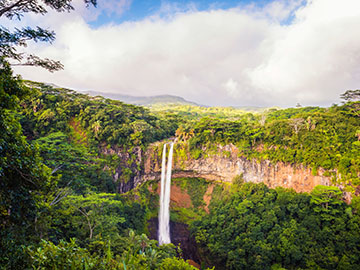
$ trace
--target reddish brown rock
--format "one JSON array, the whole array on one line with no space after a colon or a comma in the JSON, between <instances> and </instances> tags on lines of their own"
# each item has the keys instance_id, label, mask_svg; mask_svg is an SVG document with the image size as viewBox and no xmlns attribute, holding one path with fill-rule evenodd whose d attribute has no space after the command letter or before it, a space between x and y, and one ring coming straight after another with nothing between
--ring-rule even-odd
<instances>
[{"instance_id":1,"label":"reddish brown rock","mask_svg":"<svg viewBox=\"0 0 360 270\"><path fill-rule=\"evenodd\" d=\"M209 209L208 209L210 202L212 198L212 196L213 190L215 185L213 184L211 185L209 185L205 194L204 193L203 199L205 203L206 204L204 208L207 213L209 213Z\"/></svg>"},{"instance_id":2,"label":"reddish brown rock","mask_svg":"<svg viewBox=\"0 0 360 270\"><path fill-rule=\"evenodd\" d=\"M186 190L182 190L181 188L177 186L172 183L170 193L170 200L171 206L179 207L184 208L191 208L192 206L192 202L190 197ZM160 195L160 189L158 188L156 192ZM152 191L151 189L148 190Z\"/></svg>"},{"instance_id":3,"label":"reddish brown rock","mask_svg":"<svg viewBox=\"0 0 360 270\"><path fill-rule=\"evenodd\" d=\"M259 162L255 160L249 160L238 155L239 151L235 146L230 144L225 146L218 146L216 153L205 158L196 159L192 159L189 155L184 159L174 157L173 172L173 177L199 177L214 181L231 182L235 176L241 175L246 182L254 182L256 183L263 182L272 189L279 186L286 188L292 188L298 192L309 192L317 185L331 185L331 181L330 177L324 176L324 171L320 169L316 175L313 175L311 169L302 165L286 164L281 162L274 164L267 160ZM152 151L148 149L144 162L144 173L142 176L142 180L158 179L160 171L159 158L154 158L154 155L148 154Z\"/></svg>"}]
</instances>

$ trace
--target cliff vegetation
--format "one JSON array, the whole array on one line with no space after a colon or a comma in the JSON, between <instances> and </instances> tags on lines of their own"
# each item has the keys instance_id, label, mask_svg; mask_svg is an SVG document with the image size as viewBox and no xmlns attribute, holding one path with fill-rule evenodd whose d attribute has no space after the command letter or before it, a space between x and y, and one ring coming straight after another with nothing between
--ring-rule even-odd
<instances>
[{"instance_id":1,"label":"cliff vegetation","mask_svg":"<svg viewBox=\"0 0 360 270\"><path fill-rule=\"evenodd\" d=\"M159 247L155 240L150 240L152 221L156 222L158 206L158 176L155 168L151 171L153 179L145 182L148 146L153 143L160 145L171 138L177 140L174 175L179 174L174 181L171 219L174 224L183 224L181 233L188 233L202 268L214 266L218 269L352 269L359 265L359 199L355 196L349 205L342 200L343 191L335 186L317 186L309 194L281 188L271 189L262 184L244 183L244 176L238 175L225 183L220 177L209 180L181 175L188 167L189 159L195 166L218 153L221 146L221 159L229 160L234 157L263 162L297 164L310 167L315 175L321 169L338 185L356 194L360 173L359 101L353 100L327 108L312 107L280 110L270 109L264 112L239 112L224 108L207 112L201 107L183 107L192 112L186 117L173 111L151 110L100 97L92 97L69 90L34 82L24 81L13 75L9 64L2 59L0 73L0 123L2 132L0 136L0 255L0 269L195 269L181 258L182 251L172 244ZM155 147L151 159L157 160L161 151ZM232 151L229 145L236 147L237 152Z\"/></svg>"}]
</instances>

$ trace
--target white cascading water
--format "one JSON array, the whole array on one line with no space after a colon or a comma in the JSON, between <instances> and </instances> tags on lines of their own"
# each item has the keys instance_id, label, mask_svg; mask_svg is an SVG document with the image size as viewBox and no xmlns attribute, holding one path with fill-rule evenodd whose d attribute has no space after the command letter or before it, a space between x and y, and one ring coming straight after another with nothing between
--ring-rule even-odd
<instances>
[{"instance_id":1,"label":"white cascading water","mask_svg":"<svg viewBox=\"0 0 360 270\"><path fill-rule=\"evenodd\" d=\"M161 175L160 194L160 209L158 219L159 228L158 231L158 240L160 245L161 245L163 241L163 237L165 229L164 222L163 223L164 201L164 194L165 184L166 178L165 180L166 160L166 144L164 144L163 149L162 160Z\"/></svg>"},{"instance_id":2,"label":"white cascading water","mask_svg":"<svg viewBox=\"0 0 360 270\"><path fill-rule=\"evenodd\" d=\"M166 168L166 144L164 145L163 152L162 162L161 179L160 201L159 224L159 228L158 235L159 245L171 243L170 236L170 223L169 225L170 218L170 214L169 210L170 202L171 178L172 165L173 147L173 143L171 143L168 158L167 171ZM165 169L166 171L166 178L165 175Z\"/></svg>"}]
</instances>

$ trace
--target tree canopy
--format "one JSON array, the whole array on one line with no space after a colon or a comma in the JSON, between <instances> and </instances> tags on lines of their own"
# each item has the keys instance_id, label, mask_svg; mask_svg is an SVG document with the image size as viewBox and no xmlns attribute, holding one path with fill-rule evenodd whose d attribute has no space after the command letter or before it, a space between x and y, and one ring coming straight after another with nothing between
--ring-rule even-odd
<instances>
[{"instance_id":1,"label":"tree canopy","mask_svg":"<svg viewBox=\"0 0 360 270\"><path fill-rule=\"evenodd\" d=\"M192 229L195 235L203 261L217 269L340 269L358 268L360 251L359 214L340 199L341 191L335 187L318 186L311 194L301 193L299 194L291 190L286 190L282 188L270 189L263 184L246 183L233 187L229 192L225 192L220 199L212 201L210 205L210 214L204 216L192 224Z\"/></svg>"},{"instance_id":2,"label":"tree canopy","mask_svg":"<svg viewBox=\"0 0 360 270\"><path fill-rule=\"evenodd\" d=\"M341 98L348 102L351 101L360 101L360 90L347 90L346 92L341 95Z\"/></svg>"}]
</instances>

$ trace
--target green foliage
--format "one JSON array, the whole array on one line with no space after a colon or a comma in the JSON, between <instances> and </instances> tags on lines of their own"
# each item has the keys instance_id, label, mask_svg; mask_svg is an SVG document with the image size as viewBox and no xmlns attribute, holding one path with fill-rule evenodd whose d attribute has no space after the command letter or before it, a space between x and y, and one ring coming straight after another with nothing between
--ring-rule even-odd
<instances>
[{"instance_id":1,"label":"green foliage","mask_svg":"<svg viewBox=\"0 0 360 270\"><path fill-rule=\"evenodd\" d=\"M202 150L200 149L193 149L195 150L191 151L191 158L195 159L195 160L200 158L202 154Z\"/></svg>"},{"instance_id":2,"label":"green foliage","mask_svg":"<svg viewBox=\"0 0 360 270\"><path fill-rule=\"evenodd\" d=\"M19 115L24 132L28 139L33 140L38 144L46 165L52 169L54 175L59 176L59 187L69 186L78 193L85 194L90 191L111 192L115 191L114 179L118 179L118 185L115 189L122 193L132 188L131 180L141 169L139 154L149 143L166 138L172 135L177 128L176 118L152 115L147 109L100 97L92 97L69 90L57 88L41 83L26 81L27 88L30 95L27 99L22 101Z\"/></svg>"},{"instance_id":3,"label":"green foliage","mask_svg":"<svg viewBox=\"0 0 360 270\"><path fill-rule=\"evenodd\" d=\"M347 90L343 95L342 93L341 98L348 102L351 101L360 101L360 90L356 89L358 90Z\"/></svg>"},{"instance_id":4,"label":"green foliage","mask_svg":"<svg viewBox=\"0 0 360 270\"><path fill-rule=\"evenodd\" d=\"M76 244L73 238L69 243L61 240L58 246L50 242L43 240L38 248L30 247L27 248L26 251L29 255L31 263L32 268L37 270L46 269L110 269L104 267L109 267L109 260L103 265L97 257L93 258L86 249L80 247Z\"/></svg>"},{"instance_id":5,"label":"green foliage","mask_svg":"<svg viewBox=\"0 0 360 270\"><path fill-rule=\"evenodd\" d=\"M187 208L183 207L179 207L173 206L175 207L171 207L170 214L170 219L172 222L176 222L184 224L190 224L199 217L200 213L204 215L205 211L199 211L199 209L195 209L191 207Z\"/></svg>"},{"instance_id":6,"label":"green foliage","mask_svg":"<svg viewBox=\"0 0 360 270\"><path fill-rule=\"evenodd\" d=\"M316 205L321 205L322 208L328 209L329 205L329 204L334 205L341 204L342 193L338 187L317 185L311 193L312 197L310 202Z\"/></svg>"},{"instance_id":7,"label":"green foliage","mask_svg":"<svg viewBox=\"0 0 360 270\"><path fill-rule=\"evenodd\" d=\"M24 97L27 93L21 86L21 82L20 77L14 76L9 63L5 61L1 56L0 58L0 107L1 111L8 109L13 110L17 105L20 99Z\"/></svg>"},{"instance_id":8,"label":"green foliage","mask_svg":"<svg viewBox=\"0 0 360 270\"><path fill-rule=\"evenodd\" d=\"M119 233L118 229L118 225L124 223L125 219L122 215L123 203L117 199L115 194L96 193L98 194L89 194L85 196L68 196L62 200L54 210L54 221L58 223L57 227L62 229L61 236L67 238L76 237L80 239L92 239L98 235L106 239L110 239L115 235Z\"/></svg>"},{"instance_id":9,"label":"green foliage","mask_svg":"<svg viewBox=\"0 0 360 270\"><path fill-rule=\"evenodd\" d=\"M146 218L147 220L151 218L152 217L156 217L158 216L159 204L159 195L155 192L158 188L158 182L156 181L148 181L134 189L127 194L131 195L127 197L127 203L132 203L133 201L137 201L143 206L141 207L146 207ZM140 222L144 225L145 221L144 219Z\"/></svg>"},{"instance_id":10,"label":"green foliage","mask_svg":"<svg viewBox=\"0 0 360 270\"><path fill-rule=\"evenodd\" d=\"M44 196L53 189L56 182L56 178L50 176L51 171L43 164L36 146L27 142L23 135L21 126L14 112L17 107L19 99L25 96L27 92L22 89L20 81L18 77L13 76L9 64L0 58L0 165L0 264L2 266L9 269L20 267L22 258L20 250L20 245L29 241L33 238L37 236L36 223L40 209L42 208Z\"/></svg>"},{"instance_id":11,"label":"green foliage","mask_svg":"<svg viewBox=\"0 0 360 270\"><path fill-rule=\"evenodd\" d=\"M55 38L55 32L40 28L38 25L36 28L24 27L22 29L16 28L14 30L10 30L0 25L0 53L2 58L12 59L18 61L18 65L33 66L39 66L47 69L52 72L64 68L60 62L51 60L47 58L42 59L35 55L16 52L19 47L26 47L29 41L38 42L52 42ZM11 20L15 18L19 20L28 12L45 15L47 13L49 8L56 11L61 12L70 11L74 9L71 4L72 0L42 1L25 0L21 1L12 2L6 1L0 1L0 17L5 17ZM96 5L96 0L83 0L88 7L89 4Z\"/></svg>"},{"instance_id":12,"label":"green foliage","mask_svg":"<svg viewBox=\"0 0 360 270\"><path fill-rule=\"evenodd\" d=\"M91 152L89 150L85 145L72 142L69 136L62 132L55 132L33 141L39 145L40 154L44 159L44 163L51 169L54 176L59 176L60 180L58 186L63 187L70 186L76 193L86 193L90 191L96 191L113 192L116 190L109 170L104 170L107 161L104 159L98 158L97 153Z\"/></svg>"},{"instance_id":13,"label":"green foliage","mask_svg":"<svg viewBox=\"0 0 360 270\"><path fill-rule=\"evenodd\" d=\"M172 184L177 186L181 188L181 192L190 196L190 200L184 204L181 201L179 204L175 203L171 203L170 216L170 220L173 222L177 222L190 225L193 222L198 219L202 216L206 214L204 196L210 184L217 186L217 184L213 183L201 178L172 178ZM158 203L157 208L158 210Z\"/></svg>"},{"instance_id":14,"label":"green foliage","mask_svg":"<svg viewBox=\"0 0 360 270\"><path fill-rule=\"evenodd\" d=\"M204 157L209 154L218 153L212 149L218 145L233 144L240 150L239 155L260 160L266 159L275 162L281 162L307 165L313 169L313 173L317 174L319 168L323 168L333 175L342 175L336 181L343 183L350 182L355 185L360 184L358 174L360 170L360 152L359 135L360 119L357 110L360 102L352 102L339 106L335 105L328 109L315 107L295 108L280 110L274 110L250 117L243 117L235 121L231 120L207 117L195 122L189 122L179 129L192 131L192 135L187 141L192 158ZM180 140L183 132L177 134ZM225 156L230 154L224 152Z\"/></svg>"},{"instance_id":15,"label":"green foliage","mask_svg":"<svg viewBox=\"0 0 360 270\"><path fill-rule=\"evenodd\" d=\"M23 125L27 133L28 137L35 138L57 131L70 132L69 122L76 116L78 123L74 121L75 129L81 128L85 130L87 136L91 145L97 147L99 143L106 143L112 145L122 145L124 149L144 144L169 137L175 132L177 125L175 119L154 116L147 109L137 106L125 104L119 101L107 99L99 96L95 97L77 93L74 91L66 89L54 88L48 85L27 81L26 83L31 91L31 98L24 101L22 105Z\"/></svg>"},{"instance_id":16,"label":"green foliage","mask_svg":"<svg viewBox=\"0 0 360 270\"><path fill-rule=\"evenodd\" d=\"M142 234L145 230L146 222L149 213L148 206L145 202L139 202L128 196L128 194L124 195L104 193L95 193L84 195L69 195L62 193L58 198L56 203L50 203L48 211L44 215L43 219L45 224L42 234L44 239L49 239L57 244L62 239L68 240L75 237L81 245L97 245L96 243L109 240L121 242L122 237L124 237L130 229ZM52 202L56 201L55 198Z\"/></svg>"},{"instance_id":17,"label":"green foliage","mask_svg":"<svg viewBox=\"0 0 360 270\"><path fill-rule=\"evenodd\" d=\"M208 187L209 183L209 182L204 179L200 178L174 178L172 180L174 184L179 186L190 196L192 204L194 209L198 209L204 206L205 204L203 197Z\"/></svg>"},{"instance_id":18,"label":"green foliage","mask_svg":"<svg viewBox=\"0 0 360 270\"><path fill-rule=\"evenodd\" d=\"M263 184L244 183L236 188L236 192L231 192L217 202L212 202L209 215L202 216L200 220L192 223L192 229L200 248L202 259L210 265L215 265L216 269L356 269L360 262L360 237L359 228L360 216L341 200L339 188L318 186L311 195L304 193L299 194L282 188L270 189Z\"/></svg>"},{"instance_id":19,"label":"green foliage","mask_svg":"<svg viewBox=\"0 0 360 270\"><path fill-rule=\"evenodd\" d=\"M266 111L261 114L240 112L232 109L179 108L181 117L162 111L153 113L146 109L99 97L90 97L70 90L54 88L40 83L26 82L26 90L18 78L13 76L8 64L1 59L0 80L0 159L0 265L5 269L115 269L194 269L184 261L175 257L176 251L173 245L157 247L157 241L149 240L145 234L148 219L157 215L158 207L157 183L149 182L125 194L113 194L115 187L113 180L119 178L118 191L132 188L132 177L143 168L139 155L150 143L176 135L179 141L175 146L175 160L184 161L190 156L195 159L218 153L218 144L232 144L237 146L243 157L309 165L316 175L320 167L324 168L329 176L341 175L340 181L356 186L359 182L360 161L359 102L353 100L341 106L334 106L328 109L313 107ZM190 196L192 206L188 208L172 207L171 219L190 224L197 241L203 262L221 269L354 269L360 264L359 201L356 197L350 207L341 201L342 193L338 188L317 186L310 195L282 189L270 190L265 185L245 183L239 175L232 186L215 185L210 206L210 214L206 216L204 196L210 184L206 180L194 178L174 179L174 183ZM232 153L223 150L222 155L229 158ZM27 259L20 245L26 245Z\"/></svg>"},{"instance_id":20,"label":"green foliage","mask_svg":"<svg viewBox=\"0 0 360 270\"><path fill-rule=\"evenodd\" d=\"M30 246L25 249L30 261L28 265L35 269L98 269L103 270L119 269L134 270L145 269L149 270L162 269L196 269L191 266L181 259L176 258L176 253L175 246L171 244L159 246L157 246L157 241L149 240L145 234L137 235L131 230L128 237L122 239L126 247L119 253L112 247L110 241L99 247L102 251L95 253L91 253L88 249L79 247L73 238L69 242L61 241L57 246L51 242L43 240L38 247ZM23 265L23 269L27 266Z\"/></svg>"},{"instance_id":21,"label":"green foliage","mask_svg":"<svg viewBox=\"0 0 360 270\"><path fill-rule=\"evenodd\" d=\"M239 109L231 107L207 107L191 105L171 104L161 104L159 105L152 105L150 109L154 112L167 112L178 115L185 120L198 120L205 117L212 117L220 119L241 119L245 118L249 116L249 110L243 109ZM256 109L250 111L259 112L264 111L267 109Z\"/></svg>"},{"instance_id":22,"label":"green foliage","mask_svg":"<svg viewBox=\"0 0 360 270\"><path fill-rule=\"evenodd\" d=\"M158 269L165 270L195 270L198 269L194 267L185 262L184 260L176 258L167 258L163 260L164 261L160 264L160 268Z\"/></svg>"}]
</instances>

